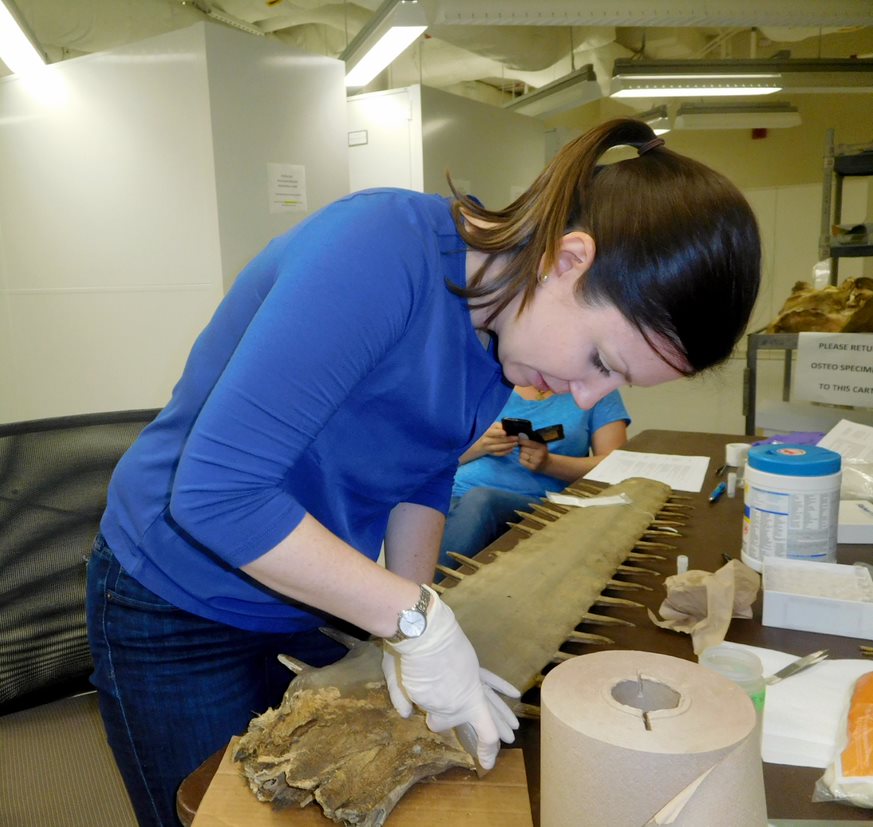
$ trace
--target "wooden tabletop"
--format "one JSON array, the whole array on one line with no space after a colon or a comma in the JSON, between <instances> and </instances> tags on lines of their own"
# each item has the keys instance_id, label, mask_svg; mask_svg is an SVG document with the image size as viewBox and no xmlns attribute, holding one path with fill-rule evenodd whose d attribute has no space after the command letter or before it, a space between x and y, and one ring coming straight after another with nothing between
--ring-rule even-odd
<instances>
[{"instance_id":1,"label":"wooden tabletop","mask_svg":"<svg viewBox=\"0 0 873 827\"><path fill-rule=\"evenodd\" d=\"M724 462L724 446L730 442L752 442L755 438L746 436L655 430L646 430L632 438L625 449L646 452L711 457L702 492L687 495L691 517L676 542L677 554L687 554L690 568L714 572L724 564L723 554L740 558L743 502L741 490L734 499L723 495L715 504L708 503L708 494L721 479L715 475ZM827 802L814 803L810 800L816 780L821 776L823 770L764 763L764 774L768 816L777 819L813 819L837 821L858 821L871 819L870 811ZM858 658L858 639L768 627L761 625L762 598L759 592L752 620L732 620L727 640L801 655L826 647L834 658ZM610 626L607 635L615 641L613 648L658 652L695 661L690 636L655 627L640 609L610 609L606 613L635 621L635 627ZM517 735L517 745L523 748L534 824L538 826L540 763L539 723L525 719ZM184 825L190 825L205 791L220 761L221 753L216 753L183 783L176 801ZM873 545L855 545L838 547L838 562L849 563L862 559L873 562ZM666 593L656 583L654 590L634 593L633 599L657 611ZM647 562L646 567L658 569L665 577L675 573L675 558L671 556L663 562ZM508 548L518 542L519 532L510 531L496 542L491 548ZM536 703L535 691L523 698Z\"/></svg>"}]
</instances>

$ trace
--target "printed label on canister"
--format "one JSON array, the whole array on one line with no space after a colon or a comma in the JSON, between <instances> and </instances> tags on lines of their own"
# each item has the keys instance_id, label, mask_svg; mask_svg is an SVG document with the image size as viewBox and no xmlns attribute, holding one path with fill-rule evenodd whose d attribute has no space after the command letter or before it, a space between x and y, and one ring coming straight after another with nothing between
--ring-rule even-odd
<instances>
[{"instance_id":1,"label":"printed label on canister","mask_svg":"<svg viewBox=\"0 0 873 827\"><path fill-rule=\"evenodd\" d=\"M742 560L759 572L766 557L831 562L835 562L841 471L841 456L835 452L816 446L767 445L755 447L750 451L744 484L744 511L742 537Z\"/></svg>"}]
</instances>

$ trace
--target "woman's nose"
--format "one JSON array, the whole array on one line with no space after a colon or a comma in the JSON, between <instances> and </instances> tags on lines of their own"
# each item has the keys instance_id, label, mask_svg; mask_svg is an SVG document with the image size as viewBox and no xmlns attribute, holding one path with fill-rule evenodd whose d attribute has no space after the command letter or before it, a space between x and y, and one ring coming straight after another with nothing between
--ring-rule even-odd
<instances>
[{"instance_id":1,"label":"woman's nose","mask_svg":"<svg viewBox=\"0 0 873 827\"><path fill-rule=\"evenodd\" d=\"M621 380L613 376L608 377L600 377L590 380L574 382L570 382L570 392L577 405L584 410L590 410L603 398L622 384Z\"/></svg>"}]
</instances>

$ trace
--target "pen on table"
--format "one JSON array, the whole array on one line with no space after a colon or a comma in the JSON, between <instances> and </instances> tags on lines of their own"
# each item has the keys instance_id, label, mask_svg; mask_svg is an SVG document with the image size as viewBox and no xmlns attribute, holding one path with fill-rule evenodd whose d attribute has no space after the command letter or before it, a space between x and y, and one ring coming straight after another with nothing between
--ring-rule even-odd
<instances>
[{"instance_id":1,"label":"pen on table","mask_svg":"<svg viewBox=\"0 0 873 827\"><path fill-rule=\"evenodd\" d=\"M715 503L722 496L725 491L727 486L725 482L720 482L715 488L709 496L709 503Z\"/></svg>"}]
</instances>

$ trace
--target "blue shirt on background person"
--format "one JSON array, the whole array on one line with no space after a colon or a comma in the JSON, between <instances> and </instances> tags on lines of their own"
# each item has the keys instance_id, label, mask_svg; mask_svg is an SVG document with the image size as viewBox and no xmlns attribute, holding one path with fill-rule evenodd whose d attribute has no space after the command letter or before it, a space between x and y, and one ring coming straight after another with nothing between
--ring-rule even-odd
<instances>
[{"instance_id":1,"label":"blue shirt on background person","mask_svg":"<svg viewBox=\"0 0 873 827\"><path fill-rule=\"evenodd\" d=\"M507 522L517 522L520 518L515 511L527 509L529 503L543 497L547 491L559 491L591 469L608 453L626 442L626 429L630 418L618 391L610 392L589 411L579 408L570 394L543 395L530 388L515 388L493 427L462 456L452 489L452 502L446 522L440 553L440 564L455 566L447 551L472 556L492 542L507 530ZM564 430L564 438L541 445L519 442L505 437L499 422L506 417L529 420L534 430L560 424Z\"/></svg>"}]
</instances>

